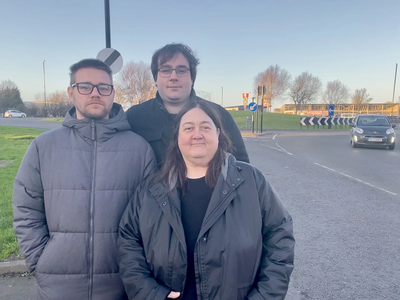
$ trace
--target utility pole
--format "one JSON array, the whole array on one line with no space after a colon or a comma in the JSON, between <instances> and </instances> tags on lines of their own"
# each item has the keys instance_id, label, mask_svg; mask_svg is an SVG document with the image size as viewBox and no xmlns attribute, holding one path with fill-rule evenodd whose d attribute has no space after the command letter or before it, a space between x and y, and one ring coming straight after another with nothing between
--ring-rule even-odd
<instances>
[{"instance_id":1,"label":"utility pole","mask_svg":"<svg viewBox=\"0 0 400 300\"><path fill-rule=\"evenodd\" d=\"M111 44L110 29L110 7L109 0L105 0L104 2L105 18L105 25L106 43L106 48L111 48Z\"/></svg>"},{"instance_id":2,"label":"utility pole","mask_svg":"<svg viewBox=\"0 0 400 300\"><path fill-rule=\"evenodd\" d=\"M398 64L396 62L395 72L394 83L393 94L392 103L394 103L395 92L396 82L397 72L397 68Z\"/></svg>"},{"instance_id":3,"label":"utility pole","mask_svg":"<svg viewBox=\"0 0 400 300\"><path fill-rule=\"evenodd\" d=\"M46 90L45 75L45 60L43 60L43 73L44 89L44 117L47 117L47 112L46 97Z\"/></svg>"},{"instance_id":4,"label":"utility pole","mask_svg":"<svg viewBox=\"0 0 400 300\"><path fill-rule=\"evenodd\" d=\"M222 102L221 106L224 107L223 104L223 86L221 86L221 94Z\"/></svg>"}]
</instances>

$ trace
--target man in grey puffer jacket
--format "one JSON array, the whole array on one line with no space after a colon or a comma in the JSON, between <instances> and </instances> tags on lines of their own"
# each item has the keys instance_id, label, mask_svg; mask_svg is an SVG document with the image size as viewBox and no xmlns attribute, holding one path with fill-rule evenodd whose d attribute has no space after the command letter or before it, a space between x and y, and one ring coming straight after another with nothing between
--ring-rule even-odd
<instances>
[{"instance_id":1,"label":"man in grey puffer jacket","mask_svg":"<svg viewBox=\"0 0 400 300\"><path fill-rule=\"evenodd\" d=\"M113 102L114 98L114 91L112 83L112 73L109 67L101 61L93 59L85 59L71 66L71 80L68 94L74 105L66 115L62 127L42 134L35 139L28 148L15 179L13 200L14 218L14 226L21 252L24 256L29 270L35 277L38 283L38 299L105 299L109 300L126 298L117 263L117 246L118 224L129 200L137 186L141 182L157 169L156 161L150 145L143 139L131 131L121 106Z\"/></svg>"}]
</instances>

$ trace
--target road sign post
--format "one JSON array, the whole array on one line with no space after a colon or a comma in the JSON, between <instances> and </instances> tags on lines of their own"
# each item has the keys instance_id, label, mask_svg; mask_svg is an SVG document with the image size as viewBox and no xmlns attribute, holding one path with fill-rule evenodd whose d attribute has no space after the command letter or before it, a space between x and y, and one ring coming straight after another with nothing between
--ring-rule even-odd
<instances>
[{"instance_id":1,"label":"road sign post","mask_svg":"<svg viewBox=\"0 0 400 300\"><path fill-rule=\"evenodd\" d=\"M331 119L334 115L334 105L329 105L328 112ZM331 122L329 122L328 129L331 129Z\"/></svg>"},{"instance_id":2,"label":"road sign post","mask_svg":"<svg viewBox=\"0 0 400 300\"><path fill-rule=\"evenodd\" d=\"M254 133L254 111L257 111L258 107L257 103L253 102L251 102L248 106L249 110L252 111L252 133ZM253 99L254 101L254 98Z\"/></svg>"}]
</instances>

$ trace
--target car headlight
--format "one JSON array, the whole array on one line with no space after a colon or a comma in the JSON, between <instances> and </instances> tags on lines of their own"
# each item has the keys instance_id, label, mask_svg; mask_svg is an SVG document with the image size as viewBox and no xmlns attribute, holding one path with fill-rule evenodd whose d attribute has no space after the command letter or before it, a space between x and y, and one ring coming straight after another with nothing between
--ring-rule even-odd
<instances>
[{"instance_id":1,"label":"car headlight","mask_svg":"<svg viewBox=\"0 0 400 300\"><path fill-rule=\"evenodd\" d=\"M359 128L355 128L355 132L359 134L362 134L363 133L363 129Z\"/></svg>"},{"instance_id":2,"label":"car headlight","mask_svg":"<svg viewBox=\"0 0 400 300\"><path fill-rule=\"evenodd\" d=\"M393 134L394 133L394 129L393 128L389 128L386 132L386 134Z\"/></svg>"}]
</instances>

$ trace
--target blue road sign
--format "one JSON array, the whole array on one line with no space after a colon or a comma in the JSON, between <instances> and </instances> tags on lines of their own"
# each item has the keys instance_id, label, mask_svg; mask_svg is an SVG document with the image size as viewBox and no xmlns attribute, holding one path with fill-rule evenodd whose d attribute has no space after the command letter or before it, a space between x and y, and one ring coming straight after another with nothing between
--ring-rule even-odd
<instances>
[{"instance_id":1,"label":"blue road sign","mask_svg":"<svg viewBox=\"0 0 400 300\"><path fill-rule=\"evenodd\" d=\"M248 106L249 110L253 112L257 110L258 106L257 103L253 102L251 102Z\"/></svg>"},{"instance_id":2,"label":"blue road sign","mask_svg":"<svg viewBox=\"0 0 400 300\"><path fill-rule=\"evenodd\" d=\"M328 109L329 115L329 116L333 116L334 114L334 105L330 105Z\"/></svg>"}]
</instances>

